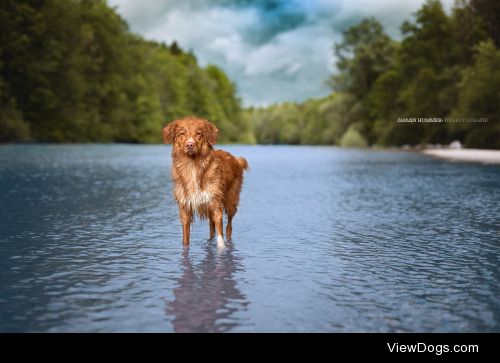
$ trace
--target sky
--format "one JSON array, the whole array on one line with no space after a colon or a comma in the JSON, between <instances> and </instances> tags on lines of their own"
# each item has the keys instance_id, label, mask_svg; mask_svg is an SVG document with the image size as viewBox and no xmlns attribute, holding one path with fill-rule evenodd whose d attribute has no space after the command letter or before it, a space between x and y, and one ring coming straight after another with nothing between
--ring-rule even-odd
<instances>
[{"instance_id":1,"label":"sky","mask_svg":"<svg viewBox=\"0 0 500 363\"><path fill-rule=\"evenodd\" d=\"M325 82L335 70L335 61L332 44L341 40L342 31L370 16L376 17L382 24L388 34L395 38L400 38L399 27L404 20L409 20L426 0L225 0L107 0L128 23L131 30L150 40L155 40L169 44L175 40L182 49L193 51L201 65L214 64L223 69L235 84L244 106L263 106L278 102L291 101L303 101L312 97L322 97L331 92ZM442 0L446 10L451 9L454 0Z\"/></svg>"}]
</instances>

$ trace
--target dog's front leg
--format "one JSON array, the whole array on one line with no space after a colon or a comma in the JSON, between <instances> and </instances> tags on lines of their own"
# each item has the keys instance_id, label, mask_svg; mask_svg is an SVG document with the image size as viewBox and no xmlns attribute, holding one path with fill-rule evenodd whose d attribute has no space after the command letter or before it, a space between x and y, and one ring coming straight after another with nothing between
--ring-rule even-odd
<instances>
[{"instance_id":1,"label":"dog's front leg","mask_svg":"<svg viewBox=\"0 0 500 363\"><path fill-rule=\"evenodd\" d=\"M192 219L192 215L189 211L182 207L179 207L181 223L182 223L183 231L183 245L189 245L190 233L190 226Z\"/></svg>"},{"instance_id":2,"label":"dog's front leg","mask_svg":"<svg viewBox=\"0 0 500 363\"><path fill-rule=\"evenodd\" d=\"M220 205L213 209L213 213L212 218L215 224L215 227L217 235L217 247L221 248L225 247L225 244L223 236L223 210L222 205Z\"/></svg>"}]
</instances>

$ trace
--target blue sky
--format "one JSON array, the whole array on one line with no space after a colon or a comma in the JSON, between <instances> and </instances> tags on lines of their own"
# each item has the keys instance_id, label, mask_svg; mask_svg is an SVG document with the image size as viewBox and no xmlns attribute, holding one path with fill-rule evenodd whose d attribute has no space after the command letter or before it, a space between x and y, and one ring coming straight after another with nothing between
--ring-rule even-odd
<instances>
[{"instance_id":1,"label":"blue sky","mask_svg":"<svg viewBox=\"0 0 500 363\"><path fill-rule=\"evenodd\" d=\"M323 96L331 92L325 82L334 70L333 44L341 39L342 31L366 17L373 16L379 20L391 36L399 38L399 25L409 18L426 0L287 0L180 0L176 1L162 0L107 0L129 23L131 30L149 39L170 43L176 40L182 48L193 51L202 65L212 63L222 68L236 84L244 105L267 105L275 102L292 101L302 101L308 98ZM454 0L443 0L445 8L449 10Z\"/></svg>"}]
</instances>

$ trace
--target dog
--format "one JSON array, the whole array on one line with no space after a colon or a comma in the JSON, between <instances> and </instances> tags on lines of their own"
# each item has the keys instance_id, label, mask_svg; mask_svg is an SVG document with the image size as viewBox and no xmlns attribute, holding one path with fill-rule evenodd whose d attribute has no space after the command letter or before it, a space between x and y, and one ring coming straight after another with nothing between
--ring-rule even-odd
<instances>
[{"instance_id":1,"label":"dog","mask_svg":"<svg viewBox=\"0 0 500 363\"><path fill-rule=\"evenodd\" d=\"M214 150L213 146L216 142L217 136L219 131L214 124L204 119L191 116L170 122L162 131L164 143L173 144L172 151L172 177L174 184L173 193L179 207L179 212L183 230L183 245L189 245L190 233L190 226L196 215L201 219L209 219L210 241L217 232L217 246L221 248L225 246L223 231L223 211L227 214L226 239L231 241L232 233L232 220L237 211L243 180L243 172L248 169L248 163L244 157L235 157L226 151Z\"/></svg>"}]
</instances>

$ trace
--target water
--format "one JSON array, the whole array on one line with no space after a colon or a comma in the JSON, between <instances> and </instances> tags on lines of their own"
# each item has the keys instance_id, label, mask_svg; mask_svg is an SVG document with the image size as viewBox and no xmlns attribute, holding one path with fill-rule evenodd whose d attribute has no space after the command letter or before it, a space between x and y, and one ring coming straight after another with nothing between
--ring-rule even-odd
<instances>
[{"instance_id":1,"label":"water","mask_svg":"<svg viewBox=\"0 0 500 363\"><path fill-rule=\"evenodd\" d=\"M0 146L0 331L67 332L178 331L243 332L481 332L500 331L500 167L442 162L411 152L345 150L327 147L223 146L227 151L247 157L251 168L246 177L240 208L234 220L234 243L220 253L213 243L207 243L208 225L199 222L193 226L190 250L183 250L177 208L173 200L170 176L170 149L166 146L88 145Z\"/></svg>"}]
</instances>

